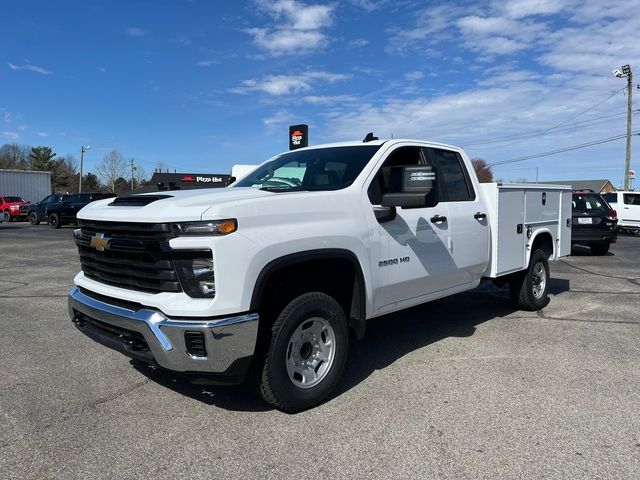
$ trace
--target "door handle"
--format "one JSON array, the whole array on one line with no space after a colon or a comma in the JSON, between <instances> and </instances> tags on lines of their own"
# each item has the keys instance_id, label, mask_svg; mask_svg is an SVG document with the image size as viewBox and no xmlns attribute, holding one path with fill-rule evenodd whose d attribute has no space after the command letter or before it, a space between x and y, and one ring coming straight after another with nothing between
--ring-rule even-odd
<instances>
[{"instance_id":1,"label":"door handle","mask_svg":"<svg viewBox=\"0 0 640 480\"><path fill-rule=\"evenodd\" d=\"M478 220L481 219L486 219L486 214L481 212L476 212L478 213L474 214L474 219Z\"/></svg>"},{"instance_id":2,"label":"door handle","mask_svg":"<svg viewBox=\"0 0 640 480\"><path fill-rule=\"evenodd\" d=\"M432 223L443 223L447 221L447 217L439 215L436 215L432 217L430 219Z\"/></svg>"}]
</instances>

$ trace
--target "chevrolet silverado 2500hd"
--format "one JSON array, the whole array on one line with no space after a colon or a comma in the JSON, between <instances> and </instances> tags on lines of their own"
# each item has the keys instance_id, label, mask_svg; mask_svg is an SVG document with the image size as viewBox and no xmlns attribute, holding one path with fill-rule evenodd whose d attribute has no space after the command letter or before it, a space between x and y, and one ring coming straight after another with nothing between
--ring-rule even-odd
<instances>
[{"instance_id":1,"label":"chevrolet silverado 2500hd","mask_svg":"<svg viewBox=\"0 0 640 480\"><path fill-rule=\"evenodd\" d=\"M82 266L69 297L69 313L77 328L92 339L134 358L189 376L195 381L238 383L250 374L265 401L284 411L300 411L326 399L339 381L347 360L350 334L361 339L365 332L366 320L477 287L483 277L510 286L513 302L522 309L535 310L546 305L549 280L549 262L571 252L571 188L559 186L479 184L466 152L453 146L410 140L375 141L308 147L275 156L229 187L220 190L170 191L93 201L79 212L75 238Z\"/></svg>"}]
</instances>

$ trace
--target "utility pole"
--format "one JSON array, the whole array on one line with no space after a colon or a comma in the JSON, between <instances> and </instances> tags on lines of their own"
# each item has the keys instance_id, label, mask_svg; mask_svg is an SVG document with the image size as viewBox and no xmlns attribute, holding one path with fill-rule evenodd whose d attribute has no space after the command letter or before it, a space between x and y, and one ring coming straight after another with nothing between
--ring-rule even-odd
<instances>
[{"instance_id":1,"label":"utility pole","mask_svg":"<svg viewBox=\"0 0 640 480\"><path fill-rule=\"evenodd\" d=\"M630 180L629 176L631 156L631 140L632 118L632 74L629 64L622 67L623 72L627 77L628 84L627 85L627 97L628 101L627 118L627 127L626 150L624 186L625 191L630 189Z\"/></svg>"},{"instance_id":2,"label":"utility pole","mask_svg":"<svg viewBox=\"0 0 640 480\"><path fill-rule=\"evenodd\" d=\"M132 157L129 161L131 169L131 189L133 192L134 188L134 171L137 170L137 167L135 167L133 158Z\"/></svg>"},{"instance_id":3,"label":"utility pole","mask_svg":"<svg viewBox=\"0 0 640 480\"><path fill-rule=\"evenodd\" d=\"M92 146L81 146L81 152L80 167L79 182L79 186L78 193L82 193L82 187L83 167L83 156L85 152L89 150Z\"/></svg>"},{"instance_id":4,"label":"utility pole","mask_svg":"<svg viewBox=\"0 0 640 480\"><path fill-rule=\"evenodd\" d=\"M627 78L627 98L628 102L627 109L627 123L626 146L626 157L625 162L624 183L623 190L629 190L630 186L630 180L629 176L631 156L631 140L632 118L632 74L630 65L626 64L621 67L621 70L617 69L613 70L613 75L618 78Z\"/></svg>"}]
</instances>

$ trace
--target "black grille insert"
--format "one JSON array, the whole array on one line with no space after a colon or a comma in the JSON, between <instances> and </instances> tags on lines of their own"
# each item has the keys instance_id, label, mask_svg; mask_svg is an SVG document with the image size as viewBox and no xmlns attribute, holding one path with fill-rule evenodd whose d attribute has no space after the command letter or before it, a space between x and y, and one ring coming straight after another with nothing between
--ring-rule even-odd
<instances>
[{"instance_id":1,"label":"black grille insert","mask_svg":"<svg viewBox=\"0 0 640 480\"><path fill-rule=\"evenodd\" d=\"M173 259L190 258L203 255L203 251L194 251L170 250L169 239L176 236L169 224L160 224L79 220L80 229L74 232L75 241L77 245L83 272L86 277L113 286L152 293L165 292L182 292L178 276L173 263Z\"/></svg>"},{"instance_id":2,"label":"black grille insert","mask_svg":"<svg viewBox=\"0 0 640 480\"><path fill-rule=\"evenodd\" d=\"M204 336L203 332L188 331L184 333L185 341L185 345L188 353L194 356L202 357L206 357L207 355Z\"/></svg>"}]
</instances>

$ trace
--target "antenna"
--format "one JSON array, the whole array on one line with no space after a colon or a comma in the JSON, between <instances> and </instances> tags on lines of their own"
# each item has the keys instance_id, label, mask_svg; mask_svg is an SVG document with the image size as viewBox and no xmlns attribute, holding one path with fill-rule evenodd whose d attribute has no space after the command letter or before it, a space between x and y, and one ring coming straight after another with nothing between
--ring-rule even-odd
<instances>
[{"instance_id":1,"label":"antenna","mask_svg":"<svg viewBox=\"0 0 640 480\"><path fill-rule=\"evenodd\" d=\"M364 143L370 142L375 140L379 140L379 138L374 136L373 133L374 132L369 132L364 139L363 142Z\"/></svg>"}]
</instances>

